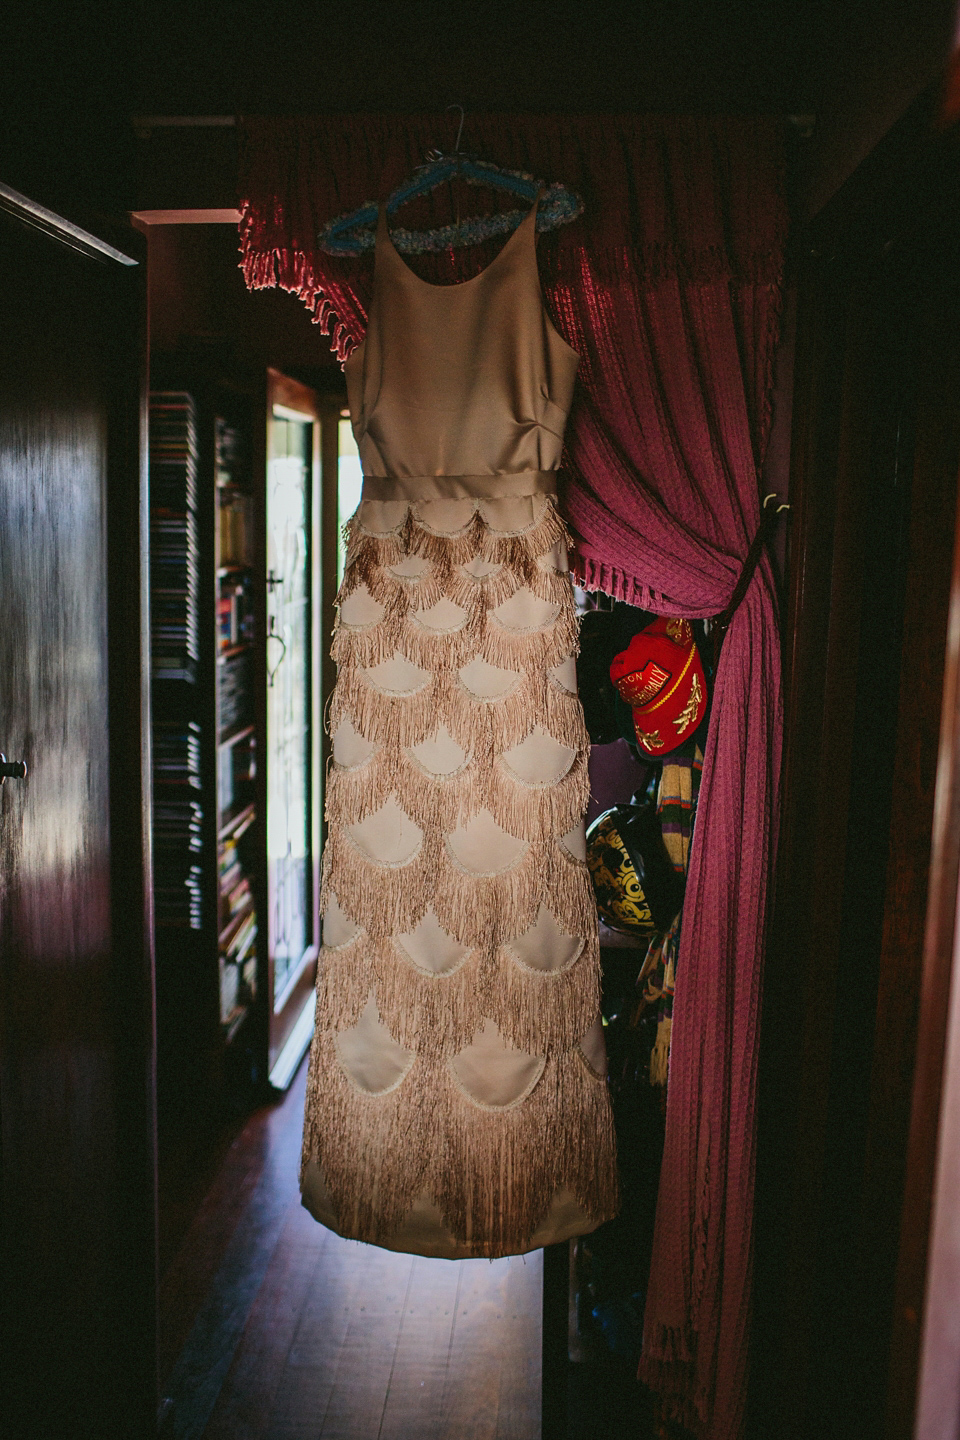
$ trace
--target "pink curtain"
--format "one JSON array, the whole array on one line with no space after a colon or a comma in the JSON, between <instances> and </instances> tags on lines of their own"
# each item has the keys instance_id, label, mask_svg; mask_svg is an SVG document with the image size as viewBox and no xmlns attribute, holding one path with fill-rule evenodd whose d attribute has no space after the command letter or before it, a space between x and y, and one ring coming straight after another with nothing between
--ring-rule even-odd
<instances>
[{"instance_id":1,"label":"pink curtain","mask_svg":"<svg viewBox=\"0 0 960 1440\"><path fill-rule=\"evenodd\" d=\"M786 224L779 128L772 119L639 116L468 116L464 146L504 165L565 181L584 195L583 220L539 241L546 296L559 330L582 357L578 398L567 433L565 508L577 540L577 568L584 583L659 613L710 617L725 608L760 520L759 472L766 440ZM746 1392L756 1125L757 1047L767 890L775 845L782 718L776 597L769 562L763 558L726 635L716 681L678 965L664 1155L640 1373L675 1419L708 1440L737 1440L742 1431ZM323 221L390 190L435 145L450 144L450 116L247 119L241 131L242 263L251 288L278 284L301 295L343 356L362 338L371 277L370 260L334 261L317 250L314 238ZM462 280L488 264L492 251L481 247L416 261L424 278Z\"/></svg>"}]
</instances>

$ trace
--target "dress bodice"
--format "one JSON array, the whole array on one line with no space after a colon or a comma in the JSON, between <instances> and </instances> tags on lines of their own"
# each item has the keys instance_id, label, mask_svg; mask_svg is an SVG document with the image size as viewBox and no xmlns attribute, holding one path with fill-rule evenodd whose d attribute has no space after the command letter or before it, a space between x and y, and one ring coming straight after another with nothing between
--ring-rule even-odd
<instances>
[{"instance_id":1,"label":"dress bodice","mask_svg":"<svg viewBox=\"0 0 960 1440\"><path fill-rule=\"evenodd\" d=\"M365 483L368 498L428 499L435 495L519 495L550 489L558 467L579 357L555 330L545 310L535 261L535 204L493 261L478 276L456 285L435 285L419 278L402 259L391 241L382 205L376 239L374 292L365 341L348 359L345 369L350 410L365 478L394 481L389 488ZM436 486L437 476L455 481Z\"/></svg>"}]
</instances>

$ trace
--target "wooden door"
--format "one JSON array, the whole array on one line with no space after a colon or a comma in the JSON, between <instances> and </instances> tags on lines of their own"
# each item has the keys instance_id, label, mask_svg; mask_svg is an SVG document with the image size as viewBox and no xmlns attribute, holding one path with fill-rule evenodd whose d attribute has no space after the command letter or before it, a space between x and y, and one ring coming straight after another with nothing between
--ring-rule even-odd
<instances>
[{"instance_id":1,"label":"wooden door","mask_svg":"<svg viewBox=\"0 0 960 1440\"><path fill-rule=\"evenodd\" d=\"M0 1375L0 1425L11 1440L132 1440L155 1432L155 1229L152 1091L152 1015L145 809L142 563L145 484L141 423L145 351L145 304L139 236L123 232L123 256L83 239L83 233L6 195L4 207L40 229L0 213L0 750L29 768L25 779L8 779L0 792Z\"/></svg>"},{"instance_id":2,"label":"wooden door","mask_svg":"<svg viewBox=\"0 0 960 1440\"><path fill-rule=\"evenodd\" d=\"M751 1379L756 1437L906 1440L912 1433L917 1334L932 1171L910 1133L911 1091L936 1103L943 1043L942 966L935 984L924 944L953 547L960 437L960 180L953 140L934 142L923 115L914 115L864 165L795 246L801 260L791 499L783 822L762 1024L756 1290Z\"/></svg>"},{"instance_id":3,"label":"wooden door","mask_svg":"<svg viewBox=\"0 0 960 1440\"><path fill-rule=\"evenodd\" d=\"M960 915L958 911L958 880L960 876L960 522L955 539L943 696L917 1043L918 1061L915 1073L893 1323L885 1440L954 1440L960 1431L960 1082Z\"/></svg>"},{"instance_id":4,"label":"wooden door","mask_svg":"<svg viewBox=\"0 0 960 1440\"><path fill-rule=\"evenodd\" d=\"M265 758L264 762L270 1079L278 1088L286 1088L312 1035L313 991L319 947L319 868L322 758L320 742L322 709L320 646L322 515L320 472L322 411L315 391L272 370L268 374L268 401L265 505Z\"/></svg>"}]
</instances>

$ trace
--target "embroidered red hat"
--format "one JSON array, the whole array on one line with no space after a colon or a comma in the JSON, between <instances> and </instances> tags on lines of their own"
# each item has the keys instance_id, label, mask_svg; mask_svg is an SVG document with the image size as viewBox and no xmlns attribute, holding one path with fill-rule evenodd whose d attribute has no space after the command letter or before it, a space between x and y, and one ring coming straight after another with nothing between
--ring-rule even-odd
<instances>
[{"instance_id":1,"label":"embroidered red hat","mask_svg":"<svg viewBox=\"0 0 960 1440\"><path fill-rule=\"evenodd\" d=\"M626 650L615 656L610 668L611 679L623 699L632 706L637 743L643 751L659 758L680 746L699 726L707 705L707 687L702 665L689 621L681 618L659 617L633 637Z\"/></svg>"}]
</instances>

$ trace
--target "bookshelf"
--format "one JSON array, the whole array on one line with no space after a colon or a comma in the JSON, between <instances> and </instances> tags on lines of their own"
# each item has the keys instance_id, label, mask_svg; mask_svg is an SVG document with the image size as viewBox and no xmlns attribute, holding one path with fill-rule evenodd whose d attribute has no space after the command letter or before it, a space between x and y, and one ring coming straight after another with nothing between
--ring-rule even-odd
<instances>
[{"instance_id":1,"label":"bookshelf","mask_svg":"<svg viewBox=\"0 0 960 1440\"><path fill-rule=\"evenodd\" d=\"M158 1058L161 1109L174 1116L186 1107L240 1103L264 1084L266 1020L262 1001L261 950L263 814L257 803L256 778L259 741L256 695L263 673L257 646L256 601L257 552L255 514L263 483L262 443L257 455L258 419L262 427L262 391L171 362L154 366L170 384L154 386L150 397L153 756Z\"/></svg>"},{"instance_id":2,"label":"bookshelf","mask_svg":"<svg viewBox=\"0 0 960 1440\"><path fill-rule=\"evenodd\" d=\"M325 397L276 371L238 378L174 358L155 360L150 405L154 828L159 1090L161 1114L188 1113L198 1102L241 1104L265 1092L268 1081L284 1089L312 1033L312 995L319 941L318 888L322 830L322 780L326 751L320 719L332 677L327 657L336 585L336 485L322 487L321 473L336 475L340 396Z\"/></svg>"},{"instance_id":3,"label":"bookshelf","mask_svg":"<svg viewBox=\"0 0 960 1440\"><path fill-rule=\"evenodd\" d=\"M203 929L202 869L201 732L189 701L195 690L199 657L199 555L197 517L197 411L192 396L182 391L166 391L151 397L150 422L151 513L150 518L151 653L154 699L153 749L154 865L154 904L157 929L172 937Z\"/></svg>"},{"instance_id":4,"label":"bookshelf","mask_svg":"<svg viewBox=\"0 0 960 1440\"><path fill-rule=\"evenodd\" d=\"M261 907L258 903L258 836L263 822L254 797L258 738L255 720L256 670L254 486L252 412L223 394L213 396L207 423L213 434L213 512L212 519L213 619L216 654L214 669L214 755L215 835L217 980L221 1036L229 1046L255 1016L260 985L258 956ZM248 1051L261 1048L253 1035L248 1037Z\"/></svg>"}]
</instances>

